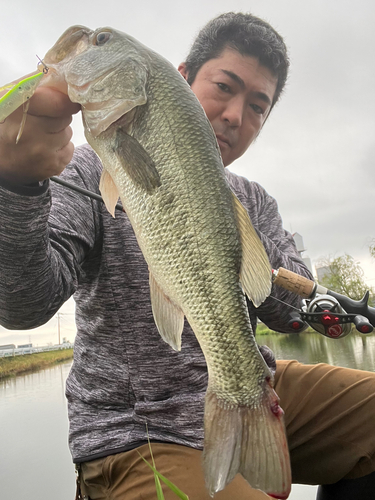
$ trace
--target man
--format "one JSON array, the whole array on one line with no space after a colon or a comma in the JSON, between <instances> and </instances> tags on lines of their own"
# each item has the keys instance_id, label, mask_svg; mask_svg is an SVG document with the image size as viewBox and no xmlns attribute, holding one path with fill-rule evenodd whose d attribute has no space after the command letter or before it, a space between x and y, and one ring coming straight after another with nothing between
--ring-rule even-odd
<instances>
[{"instance_id":1,"label":"man","mask_svg":"<svg viewBox=\"0 0 375 500\"><path fill-rule=\"evenodd\" d=\"M203 355L190 328L186 324L181 353L175 353L160 339L153 320L149 297L148 271L126 215L120 212L114 220L99 203L50 184L44 180L63 171L64 178L97 192L101 168L98 158L88 146L78 147L73 156L69 123L78 107L52 89L40 89L30 103L30 113L19 147L14 144L20 121L20 111L14 113L0 126L0 205L3 216L0 232L0 322L7 328L32 328L47 321L74 292L77 306L77 333L74 362L67 384L70 426L70 447L74 462L79 464L81 491L92 499L155 498L153 478L137 452L149 459L147 443L147 424L157 468L193 499L208 499L201 468L201 452L203 441L203 410L207 373ZM275 387L285 412L294 481L313 484L332 484L321 489L319 499L371 497L375 488L375 439L368 421L375 415L374 374L331 367L327 365L303 366L296 362L277 362ZM257 136L281 93L287 77L288 61L283 39L266 23L250 15L228 13L218 17L201 31L186 61L179 68L202 104L215 131L225 167L241 156ZM282 266L305 276L311 276L299 257L290 234L284 231L276 203L260 186L227 172L228 182L249 213L274 268ZM249 304L252 325L256 327L256 314L272 328L287 332L289 309L269 297L257 311ZM264 493L252 488L238 475L218 496L218 500L268 498ZM275 288L271 294L297 307L300 299L285 291ZM276 362L265 347L262 351L272 370ZM171 492L165 491L166 498L174 498ZM50 188L54 191L50 208Z\"/></svg>"}]
</instances>

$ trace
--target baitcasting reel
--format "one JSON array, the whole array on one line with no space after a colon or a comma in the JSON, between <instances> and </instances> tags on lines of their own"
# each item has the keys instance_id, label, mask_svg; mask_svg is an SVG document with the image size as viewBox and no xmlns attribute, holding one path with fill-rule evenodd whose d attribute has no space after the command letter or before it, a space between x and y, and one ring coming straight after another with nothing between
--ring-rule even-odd
<instances>
[{"instance_id":1,"label":"baitcasting reel","mask_svg":"<svg viewBox=\"0 0 375 500\"><path fill-rule=\"evenodd\" d=\"M375 321L375 309L368 306L369 291L360 301L355 301L347 297L331 291L305 278L290 271L281 268L277 271L273 270L273 280L275 284L280 286L299 295L304 298L301 311L293 311L290 316L289 326L297 332L301 331L309 325L320 333L330 338L336 339L344 337L350 333L353 323L359 332L366 334L373 332Z\"/></svg>"}]
</instances>

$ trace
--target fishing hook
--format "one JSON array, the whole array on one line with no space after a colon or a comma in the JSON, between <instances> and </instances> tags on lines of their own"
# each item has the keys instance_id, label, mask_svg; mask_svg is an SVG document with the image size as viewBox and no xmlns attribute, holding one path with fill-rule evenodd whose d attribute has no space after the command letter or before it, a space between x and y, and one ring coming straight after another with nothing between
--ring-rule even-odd
<instances>
[{"instance_id":1,"label":"fishing hook","mask_svg":"<svg viewBox=\"0 0 375 500\"><path fill-rule=\"evenodd\" d=\"M47 74L49 70L49 69L40 57L36 54L36 56L40 63L41 64L43 65L43 69L42 72L45 74Z\"/></svg>"}]
</instances>

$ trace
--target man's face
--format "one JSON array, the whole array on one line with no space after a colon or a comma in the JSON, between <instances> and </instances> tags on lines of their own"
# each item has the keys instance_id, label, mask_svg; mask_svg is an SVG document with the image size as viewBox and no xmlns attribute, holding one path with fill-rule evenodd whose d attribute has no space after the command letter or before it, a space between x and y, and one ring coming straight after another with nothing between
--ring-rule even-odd
<instances>
[{"instance_id":1,"label":"man's face","mask_svg":"<svg viewBox=\"0 0 375 500\"><path fill-rule=\"evenodd\" d=\"M220 149L224 165L227 166L242 155L257 136L270 111L277 83L277 79L268 68L261 65L256 57L244 56L234 49L225 48L219 57L208 61L200 68L191 87L204 109L214 129ZM186 69L184 63L178 67L181 74L187 79Z\"/></svg>"}]
</instances>

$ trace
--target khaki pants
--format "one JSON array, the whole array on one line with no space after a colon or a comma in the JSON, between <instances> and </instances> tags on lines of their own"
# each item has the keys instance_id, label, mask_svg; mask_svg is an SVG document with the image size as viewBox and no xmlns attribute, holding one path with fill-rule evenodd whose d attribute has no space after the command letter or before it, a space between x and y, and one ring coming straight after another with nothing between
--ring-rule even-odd
<instances>
[{"instance_id":1,"label":"khaki pants","mask_svg":"<svg viewBox=\"0 0 375 500\"><path fill-rule=\"evenodd\" d=\"M375 373L330 366L325 364L304 365L294 361L278 361L274 387L280 398L280 403L285 412L285 421L291 458L293 482L305 484L330 484L339 480L364 476L375 470ZM81 486L83 494L94 500L156 500L155 484L152 472L138 455L136 449L82 464ZM190 500L211 500L205 488L201 461L202 451L178 445L151 443L157 469L189 496ZM215 495L215 500L265 500L271 498L258 490L253 490L241 476L237 476L225 489ZM174 500L178 497L163 485L165 500ZM150 462L147 444L137 449Z\"/></svg>"}]
</instances>

